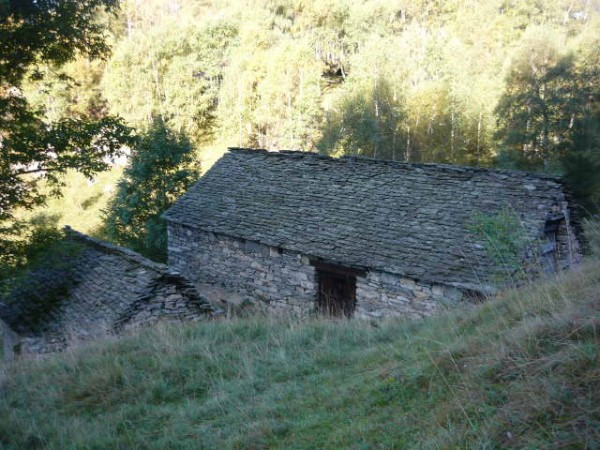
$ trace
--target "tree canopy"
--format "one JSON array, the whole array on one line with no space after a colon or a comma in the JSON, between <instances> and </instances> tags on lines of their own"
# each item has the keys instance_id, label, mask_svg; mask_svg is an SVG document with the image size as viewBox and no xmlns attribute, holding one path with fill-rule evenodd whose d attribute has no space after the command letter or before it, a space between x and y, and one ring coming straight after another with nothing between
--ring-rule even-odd
<instances>
[{"instance_id":1,"label":"tree canopy","mask_svg":"<svg viewBox=\"0 0 600 450\"><path fill-rule=\"evenodd\" d=\"M396 3L374 0L353 4L339 0L314 1L262 0L207 3L196 0L169 2L149 0L143 2L125 1L119 27L114 25L115 51L103 74L103 94L113 113L122 115L134 126L148 127L152 114L160 114L173 129L185 131L200 149L228 145L316 150L332 154L349 153L411 161L440 161L464 164L491 165L499 163L536 170L565 170L562 162L548 147L562 146L552 140L561 135L559 118L547 116L552 127L536 148L547 148L553 156L545 159L520 154L525 134L537 133L532 115L527 133L520 132L528 106L520 107L511 104L533 100L517 99L520 90L530 97L540 81L546 104L553 103L552 111L560 111L559 100L575 108L569 89L561 84L558 73L570 59L584 65L580 56L598 35L599 9L597 2L557 0L535 4L525 1L442 2L412 0ZM528 55L539 55L539 61L524 61ZM522 72L529 64L536 72ZM569 78L571 85L582 80Z\"/></svg>"},{"instance_id":2,"label":"tree canopy","mask_svg":"<svg viewBox=\"0 0 600 450\"><path fill-rule=\"evenodd\" d=\"M587 0L554 0L540 3L523 0L446 1L422 0L348 2L343 0L218 0L159 0L16 2L0 1L2 78L0 126L2 133L2 215L15 206L29 206L44 201L31 170L59 187L61 172L70 166L90 175L104 168L129 137L126 125L144 134L153 127L158 116L170 132L187 137L200 160L212 160L228 146L299 149L335 155L352 154L416 162L440 162L544 171L567 175L578 198L591 211L600 199L600 120L599 93L600 3Z\"/></svg>"},{"instance_id":3,"label":"tree canopy","mask_svg":"<svg viewBox=\"0 0 600 450\"><path fill-rule=\"evenodd\" d=\"M123 178L119 181L116 194L106 211L106 234L112 240L128 246L153 258L162 260L166 258L167 243L166 238L166 224L159 216L198 179L200 168L189 140L185 135L173 132L166 127L164 121L159 118L153 118L153 122L148 131L141 135L133 147L129 165L125 171Z\"/></svg>"},{"instance_id":4,"label":"tree canopy","mask_svg":"<svg viewBox=\"0 0 600 450\"><path fill-rule=\"evenodd\" d=\"M48 120L42 105L32 105L24 94L23 84L30 80L42 80L45 71L51 71L83 54L90 58L107 58L110 51L106 41L106 26L96 18L101 9L106 13L116 13L118 4L116 0L17 1L5 0L0 3L0 231L14 227L14 222L9 222L16 207L30 208L44 201L45 195L39 188L39 180L44 179L56 194L60 185L60 174L71 168L78 170L89 176L108 167L110 158L117 155L130 138L130 129L119 119L107 116L93 120L82 115L74 115ZM69 77L61 73L60 79L69 82Z\"/></svg>"}]
</instances>

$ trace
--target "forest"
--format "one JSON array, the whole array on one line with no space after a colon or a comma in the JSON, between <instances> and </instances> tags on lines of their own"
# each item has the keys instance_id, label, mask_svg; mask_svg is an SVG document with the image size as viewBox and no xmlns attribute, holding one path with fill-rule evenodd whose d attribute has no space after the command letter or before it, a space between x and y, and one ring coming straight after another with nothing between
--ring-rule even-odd
<instances>
[{"instance_id":1,"label":"forest","mask_svg":"<svg viewBox=\"0 0 600 450\"><path fill-rule=\"evenodd\" d=\"M102 213L102 235L159 259L164 255L165 232L159 215L230 146L315 151L334 156L357 155L411 162L435 162L548 172L566 176L577 199L587 213L595 213L600 196L600 2L593 0L422 0L349 2L340 0L93 0L78 2L16 2L0 1L0 101L1 167L0 217L3 235L25 233L21 210L36 210L64 187L66 174L75 169L91 179L114 167L114 158L130 158L114 193L98 193L108 198ZM4 255L16 253L9 240L3 239Z\"/></svg>"}]
</instances>

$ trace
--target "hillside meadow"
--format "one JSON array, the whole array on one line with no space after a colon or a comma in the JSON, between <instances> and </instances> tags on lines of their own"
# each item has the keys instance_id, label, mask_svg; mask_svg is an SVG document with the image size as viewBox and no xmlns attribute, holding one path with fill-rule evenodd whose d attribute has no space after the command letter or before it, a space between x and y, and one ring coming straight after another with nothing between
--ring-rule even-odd
<instances>
[{"instance_id":1,"label":"hillside meadow","mask_svg":"<svg viewBox=\"0 0 600 450\"><path fill-rule=\"evenodd\" d=\"M590 258L578 269L521 289L513 289L488 302L418 321L391 319L379 322L312 319L307 321L259 317L239 318L185 325L165 325L136 332L121 338L85 345L62 354L0 365L0 445L4 448L370 448L596 448L600 439L600 261Z\"/></svg>"}]
</instances>

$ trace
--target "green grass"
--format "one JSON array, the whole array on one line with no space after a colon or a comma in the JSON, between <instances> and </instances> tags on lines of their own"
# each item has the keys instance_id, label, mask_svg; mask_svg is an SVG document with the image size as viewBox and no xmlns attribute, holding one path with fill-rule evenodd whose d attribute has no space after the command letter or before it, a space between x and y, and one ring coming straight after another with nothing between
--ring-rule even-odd
<instances>
[{"instance_id":1,"label":"green grass","mask_svg":"<svg viewBox=\"0 0 600 450\"><path fill-rule=\"evenodd\" d=\"M57 356L8 364L0 369L0 446L7 448L341 448L597 448L600 442L600 262L591 259L581 268L535 286L509 292L499 298L476 307L421 321L388 320L383 322L310 320L305 322L255 318L146 329L129 336L86 346Z\"/></svg>"}]
</instances>

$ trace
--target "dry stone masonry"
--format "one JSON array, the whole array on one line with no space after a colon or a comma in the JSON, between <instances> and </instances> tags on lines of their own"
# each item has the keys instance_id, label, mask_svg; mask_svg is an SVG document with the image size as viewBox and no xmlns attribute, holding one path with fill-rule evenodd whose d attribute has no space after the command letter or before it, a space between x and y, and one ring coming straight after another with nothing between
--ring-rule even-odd
<instances>
[{"instance_id":1,"label":"dry stone masonry","mask_svg":"<svg viewBox=\"0 0 600 450\"><path fill-rule=\"evenodd\" d=\"M201 320L211 316L212 307L200 296L189 282L163 265L153 262L130 250L95 239L72 230L68 230L69 240L76 248L67 264L55 271L51 268L43 267L38 271L50 271L50 279L32 274L29 279L34 285L18 298L0 305L0 314L5 330L5 356L9 357L15 353L43 353L62 350L72 343L117 333L131 327L160 320Z\"/></svg>"},{"instance_id":2,"label":"dry stone masonry","mask_svg":"<svg viewBox=\"0 0 600 450\"><path fill-rule=\"evenodd\" d=\"M354 157L335 159L312 153L230 149L201 180L165 214L169 232L169 264L193 283L219 285L252 300L262 301L274 311L290 311L304 316L318 309L332 311L331 302L346 302L337 310L360 317L377 317L395 315L418 317L430 315L444 305L449 305L495 292L503 270L487 251L484 239L473 232L474 217L479 213L494 214L508 208L517 215L522 225L524 238L534 246L544 243L544 259L564 268L579 258L578 227L561 178L520 172L433 164L411 164Z\"/></svg>"},{"instance_id":3,"label":"dry stone masonry","mask_svg":"<svg viewBox=\"0 0 600 450\"><path fill-rule=\"evenodd\" d=\"M463 292L459 289L449 286L433 283L421 282L408 278L401 277L383 272L370 271L367 276L357 278L357 302L355 316L360 317L387 317L402 316L412 318L421 318L431 315L440 307L456 304L463 299Z\"/></svg>"},{"instance_id":4,"label":"dry stone masonry","mask_svg":"<svg viewBox=\"0 0 600 450\"><path fill-rule=\"evenodd\" d=\"M199 230L181 225L169 226L169 265L187 278L198 282L219 285L242 296L242 300L250 301L259 300L267 303L273 312L287 312L292 311L303 317L314 309L315 289L315 268L311 266L307 258L296 252L290 252L260 243L242 240Z\"/></svg>"}]
</instances>

